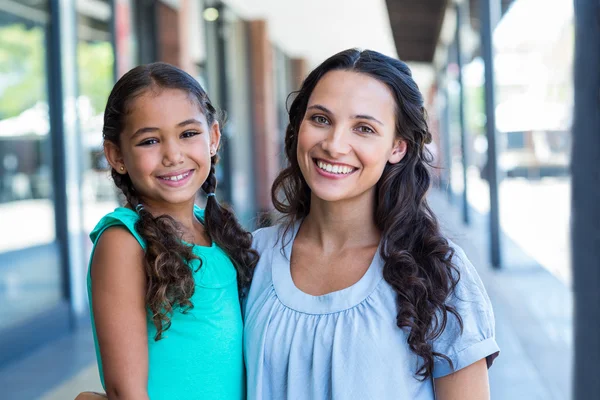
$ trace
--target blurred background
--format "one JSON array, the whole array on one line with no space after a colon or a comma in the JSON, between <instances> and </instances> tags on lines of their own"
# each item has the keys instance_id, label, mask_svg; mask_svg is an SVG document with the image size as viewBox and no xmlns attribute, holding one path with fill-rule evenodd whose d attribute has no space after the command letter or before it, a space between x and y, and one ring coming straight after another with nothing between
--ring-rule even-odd
<instances>
[{"instance_id":1,"label":"blurred background","mask_svg":"<svg viewBox=\"0 0 600 400\"><path fill-rule=\"evenodd\" d=\"M571 193L570 158L574 90L573 75L575 25L573 0L160 0L0 0L0 392L3 399L72 399L80 390L100 390L89 320L85 280L91 244L87 236L101 216L119 204L102 152L103 108L115 80L136 65L160 60L180 66L199 80L217 105L228 112L219 175L219 199L232 205L248 230L266 222L257 216L271 210L270 185L283 163L283 138L287 122L286 99L312 68L332 54L350 47L369 48L408 62L425 98L434 142L429 146L436 158L435 183L429 198L448 236L463 246L484 280L495 307L498 339L502 352L490 372L493 399L571 399L573 335L573 300L570 246Z\"/></svg>"}]
</instances>

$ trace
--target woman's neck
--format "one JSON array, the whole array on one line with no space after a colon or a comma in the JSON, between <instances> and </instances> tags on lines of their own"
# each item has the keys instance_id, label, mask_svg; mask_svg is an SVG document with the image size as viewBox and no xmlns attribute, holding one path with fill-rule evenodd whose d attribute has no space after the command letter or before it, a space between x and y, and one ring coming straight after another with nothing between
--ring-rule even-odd
<instances>
[{"instance_id":1,"label":"woman's neck","mask_svg":"<svg viewBox=\"0 0 600 400\"><path fill-rule=\"evenodd\" d=\"M369 193L359 198L346 200L339 202L330 202L320 199L313 195L311 199L311 209L301 226L299 234L304 238L308 238L323 249L334 251L350 247L378 245L381 234L374 221L374 193Z\"/></svg>"}]
</instances>

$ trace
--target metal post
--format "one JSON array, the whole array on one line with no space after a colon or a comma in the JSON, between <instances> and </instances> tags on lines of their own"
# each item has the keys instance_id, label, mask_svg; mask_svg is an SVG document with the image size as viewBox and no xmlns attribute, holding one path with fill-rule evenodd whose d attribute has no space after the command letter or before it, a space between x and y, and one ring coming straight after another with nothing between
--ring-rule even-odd
<instances>
[{"instance_id":1,"label":"metal post","mask_svg":"<svg viewBox=\"0 0 600 400\"><path fill-rule=\"evenodd\" d=\"M228 21L226 21L226 5L220 2L216 7L219 11L219 17L216 21L217 45L217 53L219 73L219 97L221 109L228 110L230 105L228 70L227 67L227 51L229 31ZM220 129L222 133L221 142L221 150L222 158L220 162L223 173L223 179L219 180L219 185L226 203L232 204L233 200L232 191L232 165L231 156L233 152L231 148L232 144L231 139L232 138L231 125L226 125Z\"/></svg>"},{"instance_id":2,"label":"metal post","mask_svg":"<svg viewBox=\"0 0 600 400\"><path fill-rule=\"evenodd\" d=\"M600 255L600 168L597 163L600 158L600 73L600 2L596 0L575 0L575 48L574 71L574 121L572 129L573 141L571 161L572 181L572 221L571 238L575 301L575 362L573 386L574 400L579 400L597 398L600 392L600 382L597 378L596 370L600 362L600 271L599 265Z\"/></svg>"},{"instance_id":3,"label":"metal post","mask_svg":"<svg viewBox=\"0 0 600 400\"><path fill-rule=\"evenodd\" d=\"M461 44L461 29L465 12L465 2L456 4L456 31L455 35L456 49L456 57L458 69L458 74L457 78L459 86L459 122L461 142L461 153L463 169L463 202L462 206L463 216L463 222L468 225L470 222L468 198L468 150L469 152L468 136L465 121L465 99L463 79L463 50Z\"/></svg>"},{"instance_id":4,"label":"metal post","mask_svg":"<svg viewBox=\"0 0 600 400\"><path fill-rule=\"evenodd\" d=\"M501 3L500 0L480 0L481 14L481 21L480 25L482 54L485 67L485 98L486 130L488 146L487 154L488 156L487 166L490 198L490 241L491 263L493 267L500 268L501 264L501 252L500 233L498 187L499 180L497 160L497 138L495 118L495 93L493 55L493 46L492 33L494 28L499 20Z\"/></svg>"},{"instance_id":5,"label":"metal post","mask_svg":"<svg viewBox=\"0 0 600 400\"><path fill-rule=\"evenodd\" d=\"M70 266L68 231L67 183L65 178L66 174L65 153L65 139L63 131L63 117L64 113L62 63L62 49L60 37L61 16L59 0L50 1L50 21L46 44L48 49L47 68L49 72L48 81L48 99L50 118L50 128L51 132L50 139L52 148L53 198L55 209L55 225L57 241L59 245L61 258L62 290L64 298L69 302L71 297L71 283L69 278Z\"/></svg>"},{"instance_id":6,"label":"metal post","mask_svg":"<svg viewBox=\"0 0 600 400\"><path fill-rule=\"evenodd\" d=\"M450 204L453 200L453 197L451 183L451 173L452 163L450 125L449 104L448 87L447 89L448 82L445 68L440 74L440 78L438 78L440 91L440 96L443 103L441 106L441 116L440 120L441 132L440 138L442 145L444 163L443 164L444 171L443 176L444 177L443 184Z\"/></svg>"}]
</instances>

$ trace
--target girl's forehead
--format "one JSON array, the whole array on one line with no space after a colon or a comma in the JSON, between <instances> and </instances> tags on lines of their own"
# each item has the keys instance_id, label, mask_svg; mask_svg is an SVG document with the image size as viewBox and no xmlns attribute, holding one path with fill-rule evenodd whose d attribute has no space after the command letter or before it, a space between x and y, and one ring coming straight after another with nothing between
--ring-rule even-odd
<instances>
[{"instance_id":1,"label":"girl's forehead","mask_svg":"<svg viewBox=\"0 0 600 400\"><path fill-rule=\"evenodd\" d=\"M157 127L173 126L187 120L194 119L199 121L203 124L207 123L203 111L195 97L185 91L176 89L163 89L159 91L153 90L148 90L137 96L131 103L128 108L128 114L126 120L126 125L130 128L137 128L141 125L147 125Z\"/></svg>"},{"instance_id":2,"label":"girl's forehead","mask_svg":"<svg viewBox=\"0 0 600 400\"><path fill-rule=\"evenodd\" d=\"M203 114L203 111L197 99L190 93L183 90L175 89L166 89L144 91L133 99L128 108L129 115L141 114L149 116L157 114L162 116L185 113Z\"/></svg>"},{"instance_id":3,"label":"girl's forehead","mask_svg":"<svg viewBox=\"0 0 600 400\"><path fill-rule=\"evenodd\" d=\"M162 88L153 86L144 90L132 99L129 105L129 111L132 112L139 109L156 107L170 103L175 103L179 106L183 106L186 105L200 109L200 105L198 99L190 92L180 89Z\"/></svg>"}]
</instances>

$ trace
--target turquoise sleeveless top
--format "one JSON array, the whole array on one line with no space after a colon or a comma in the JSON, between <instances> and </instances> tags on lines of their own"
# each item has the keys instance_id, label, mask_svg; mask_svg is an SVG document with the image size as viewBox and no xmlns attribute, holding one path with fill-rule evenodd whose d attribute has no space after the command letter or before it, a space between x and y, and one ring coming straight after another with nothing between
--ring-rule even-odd
<instances>
[{"instance_id":1,"label":"turquoise sleeveless top","mask_svg":"<svg viewBox=\"0 0 600 400\"><path fill-rule=\"evenodd\" d=\"M244 371L242 349L242 336L243 328L235 267L224 251L213 242L212 247L194 246L193 251L202 261L202 267L197 271L199 260L194 260L191 265L196 286L191 302L195 306L185 314L176 310L171 317L171 327L163 333L163 339L155 341L156 328L148 315L147 323L149 363L148 368L148 393L151 400L172 399L244 399ZM135 211L120 207L103 217L89 236L94 245L90 259L90 267L95 247L102 233L111 226L124 226L136 238L142 248L146 249L145 242L133 227L139 218ZM87 284L91 318L100 378L104 387L104 377L95 326L92 305L91 269L88 268ZM203 210L195 206L195 215L203 223Z\"/></svg>"}]
</instances>

